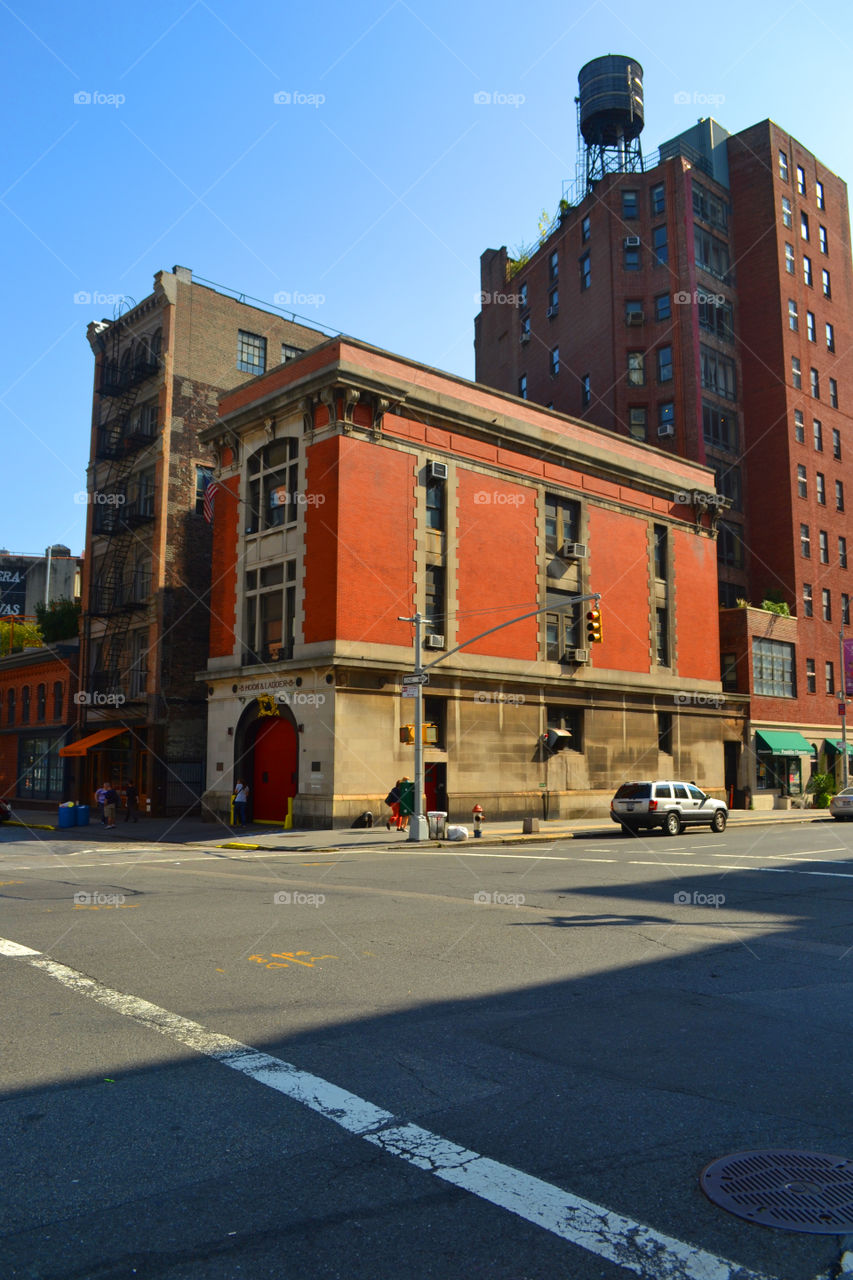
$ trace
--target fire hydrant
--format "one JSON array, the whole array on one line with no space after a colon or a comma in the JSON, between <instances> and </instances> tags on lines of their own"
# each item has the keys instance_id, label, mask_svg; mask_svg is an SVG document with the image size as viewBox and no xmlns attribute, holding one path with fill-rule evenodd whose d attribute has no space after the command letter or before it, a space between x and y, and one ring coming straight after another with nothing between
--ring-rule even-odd
<instances>
[{"instance_id":1,"label":"fire hydrant","mask_svg":"<svg viewBox=\"0 0 853 1280\"><path fill-rule=\"evenodd\" d=\"M474 838L480 838L482 833L482 825L484 821L484 812L481 804L475 804L472 811L474 827Z\"/></svg>"}]
</instances>

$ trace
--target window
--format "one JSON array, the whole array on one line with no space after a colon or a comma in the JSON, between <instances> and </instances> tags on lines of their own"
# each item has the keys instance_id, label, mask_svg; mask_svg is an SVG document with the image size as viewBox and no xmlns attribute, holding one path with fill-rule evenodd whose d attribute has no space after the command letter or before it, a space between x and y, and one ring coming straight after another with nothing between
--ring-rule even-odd
<instances>
[{"instance_id":1,"label":"window","mask_svg":"<svg viewBox=\"0 0 853 1280\"><path fill-rule=\"evenodd\" d=\"M825 664L825 690L827 695L834 695L835 691L834 670L834 665L832 661L827 661Z\"/></svg>"},{"instance_id":2,"label":"window","mask_svg":"<svg viewBox=\"0 0 853 1280\"><path fill-rule=\"evenodd\" d=\"M847 562L847 541L845 536L838 536L838 549L839 567L845 569L848 567Z\"/></svg>"},{"instance_id":3,"label":"window","mask_svg":"<svg viewBox=\"0 0 853 1280\"><path fill-rule=\"evenodd\" d=\"M826 323L825 328L826 347L828 351L833 352L835 351L834 327L832 323Z\"/></svg>"},{"instance_id":4,"label":"window","mask_svg":"<svg viewBox=\"0 0 853 1280\"><path fill-rule=\"evenodd\" d=\"M806 195L806 183L804 170L801 166L797 166L796 172L797 174L797 190L799 194Z\"/></svg>"},{"instance_id":5,"label":"window","mask_svg":"<svg viewBox=\"0 0 853 1280\"><path fill-rule=\"evenodd\" d=\"M802 385L801 366L800 360L796 357L791 357L792 379L792 384L795 389L801 389Z\"/></svg>"},{"instance_id":6,"label":"window","mask_svg":"<svg viewBox=\"0 0 853 1280\"><path fill-rule=\"evenodd\" d=\"M812 287L813 283L812 264L811 260L808 256L804 255L803 260L803 274L804 282L807 286Z\"/></svg>"},{"instance_id":7,"label":"window","mask_svg":"<svg viewBox=\"0 0 853 1280\"><path fill-rule=\"evenodd\" d=\"M292 657L294 640L296 590L296 560L288 560L246 573L246 630L243 663L274 662Z\"/></svg>"},{"instance_id":8,"label":"window","mask_svg":"<svg viewBox=\"0 0 853 1280\"><path fill-rule=\"evenodd\" d=\"M526 373L519 376L518 393L519 397L525 400L528 398L528 381Z\"/></svg>"},{"instance_id":9,"label":"window","mask_svg":"<svg viewBox=\"0 0 853 1280\"><path fill-rule=\"evenodd\" d=\"M669 665L668 609L664 607L659 607L655 609L656 653L657 665L665 667Z\"/></svg>"},{"instance_id":10,"label":"window","mask_svg":"<svg viewBox=\"0 0 853 1280\"><path fill-rule=\"evenodd\" d=\"M531 321L529 312L521 317L520 322L520 333L522 341L530 339L531 333Z\"/></svg>"},{"instance_id":11,"label":"window","mask_svg":"<svg viewBox=\"0 0 853 1280\"><path fill-rule=\"evenodd\" d=\"M814 313L807 311L807 337L810 342L816 342L816 325Z\"/></svg>"},{"instance_id":12,"label":"window","mask_svg":"<svg viewBox=\"0 0 853 1280\"><path fill-rule=\"evenodd\" d=\"M148 656L149 650L147 629L139 629L132 633L131 666L129 671L130 685L130 694L132 698L143 698L147 695L148 675Z\"/></svg>"},{"instance_id":13,"label":"window","mask_svg":"<svg viewBox=\"0 0 853 1280\"><path fill-rule=\"evenodd\" d=\"M726 231L728 227L729 206L693 179L692 187L692 201L694 214L705 222L719 229Z\"/></svg>"},{"instance_id":14,"label":"window","mask_svg":"<svg viewBox=\"0 0 853 1280\"><path fill-rule=\"evenodd\" d=\"M39 683L37 687L36 712L36 718L37 722L44 722L46 718L46 687L44 683Z\"/></svg>"},{"instance_id":15,"label":"window","mask_svg":"<svg viewBox=\"0 0 853 1280\"><path fill-rule=\"evenodd\" d=\"M816 492L817 500L819 505L826 505L825 482L825 478L823 474L817 471L816 476Z\"/></svg>"},{"instance_id":16,"label":"window","mask_svg":"<svg viewBox=\"0 0 853 1280\"><path fill-rule=\"evenodd\" d=\"M579 260L580 282L581 291L589 290L591 283L591 270L590 255L587 251Z\"/></svg>"},{"instance_id":17,"label":"window","mask_svg":"<svg viewBox=\"0 0 853 1280\"><path fill-rule=\"evenodd\" d=\"M730 268L729 250L727 244L698 226L694 226L695 256L696 265L722 281L726 278Z\"/></svg>"},{"instance_id":18,"label":"window","mask_svg":"<svg viewBox=\"0 0 853 1280\"><path fill-rule=\"evenodd\" d=\"M551 377L555 377L559 374L560 366L559 346L556 346L550 350L550 356L549 369Z\"/></svg>"},{"instance_id":19,"label":"window","mask_svg":"<svg viewBox=\"0 0 853 1280\"><path fill-rule=\"evenodd\" d=\"M829 403L832 408L838 408L838 385L836 379L829 377Z\"/></svg>"},{"instance_id":20,"label":"window","mask_svg":"<svg viewBox=\"0 0 853 1280\"><path fill-rule=\"evenodd\" d=\"M794 410L795 439L797 443L804 443L804 418L802 410Z\"/></svg>"},{"instance_id":21,"label":"window","mask_svg":"<svg viewBox=\"0 0 853 1280\"><path fill-rule=\"evenodd\" d=\"M638 216L638 192L635 190L623 190L621 194L622 200L622 217L627 220L636 219Z\"/></svg>"},{"instance_id":22,"label":"window","mask_svg":"<svg viewBox=\"0 0 853 1280\"><path fill-rule=\"evenodd\" d=\"M788 180L788 160L787 153L783 150L779 150L778 155L779 176L781 180L787 182Z\"/></svg>"},{"instance_id":23,"label":"window","mask_svg":"<svg viewBox=\"0 0 853 1280\"><path fill-rule=\"evenodd\" d=\"M569 733L571 738L570 747L565 749L579 752L583 752L583 712L580 708L556 705L545 706L547 729L561 730Z\"/></svg>"},{"instance_id":24,"label":"window","mask_svg":"<svg viewBox=\"0 0 853 1280\"><path fill-rule=\"evenodd\" d=\"M672 435L674 432L674 402L665 402L658 405L658 435Z\"/></svg>"},{"instance_id":25,"label":"window","mask_svg":"<svg viewBox=\"0 0 853 1280\"><path fill-rule=\"evenodd\" d=\"M841 438L840 431L834 427L832 430L833 454L833 458L836 460L841 460Z\"/></svg>"},{"instance_id":26,"label":"window","mask_svg":"<svg viewBox=\"0 0 853 1280\"><path fill-rule=\"evenodd\" d=\"M796 697L794 657L794 645L755 637L753 641L753 685L756 694L772 697Z\"/></svg>"},{"instance_id":27,"label":"window","mask_svg":"<svg viewBox=\"0 0 853 1280\"><path fill-rule=\"evenodd\" d=\"M817 208L821 210L825 209L825 204L824 187L823 183L816 181L815 185L816 195L816 200Z\"/></svg>"},{"instance_id":28,"label":"window","mask_svg":"<svg viewBox=\"0 0 853 1280\"><path fill-rule=\"evenodd\" d=\"M655 262L659 265L665 265L668 261L668 247L667 228L665 224L652 229L652 239Z\"/></svg>"},{"instance_id":29,"label":"window","mask_svg":"<svg viewBox=\"0 0 853 1280\"><path fill-rule=\"evenodd\" d=\"M564 542L580 542L580 504L577 500L563 498L556 495L545 494L545 551L550 556L557 555L562 549Z\"/></svg>"},{"instance_id":30,"label":"window","mask_svg":"<svg viewBox=\"0 0 853 1280\"><path fill-rule=\"evenodd\" d=\"M822 290L823 294L826 298L831 299L831 281L829 269L822 269Z\"/></svg>"},{"instance_id":31,"label":"window","mask_svg":"<svg viewBox=\"0 0 853 1280\"><path fill-rule=\"evenodd\" d=\"M518 299L519 308L523 310L528 307L529 303L528 288L528 283L526 282L520 285Z\"/></svg>"},{"instance_id":32,"label":"window","mask_svg":"<svg viewBox=\"0 0 853 1280\"><path fill-rule=\"evenodd\" d=\"M427 528L439 531L446 531L446 482L442 479L428 474L425 489L426 521Z\"/></svg>"},{"instance_id":33,"label":"window","mask_svg":"<svg viewBox=\"0 0 853 1280\"><path fill-rule=\"evenodd\" d=\"M820 562L824 564L829 564L829 558L828 535L826 531L821 530L819 533L819 550Z\"/></svg>"},{"instance_id":34,"label":"window","mask_svg":"<svg viewBox=\"0 0 853 1280\"><path fill-rule=\"evenodd\" d=\"M281 363L286 364L298 358L304 354L304 350L283 342L281 345Z\"/></svg>"},{"instance_id":35,"label":"window","mask_svg":"<svg viewBox=\"0 0 853 1280\"><path fill-rule=\"evenodd\" d=\"M705 443L730 452L736 452L738 448L738 428L736 415L703 402L702 406L703 424L703 435Z\"/></svg>"},{"instance_id":36,"label":"window","mask_svg":"<svg viewBox=\"0 0 853 1280\"><path fill-rule=\"evenodd\" d=\"M697 296L699 326L722 340L730 342L734 341L731 304L717 294L708 294L698 291Z\"/></svg>"},{"instance_id":37,"label":"window","mask_svg":"<svg viewBox=\"0 0 853 1280\"><path fill-rule=\"evenodd\" d=\"M629 352L627 356L627 377L628 385L633 386L641 386L645 384L645 357L643 352Z\"/></svg>"},{"instance_id":38,"label":"window","mask_svg":"<svg viewBox=\"0 0 853 1280\"><path fill-rule=\"evenodd\" d=\"M668 576L668 532L666 526L654 524L653 531L654 575L657 580L667 581Z\"/></svg>"},{"instance_id":39,"label":"window","mask_svg":"<svg viewBox=\"0 0 853 1280\"><path fill-rule=\"evenodd\" d=\"M828 235L826 227L822 225L819 225L819 245L821 253L828 256Z\"/></svg>"},{"instance_id":40,"label":"window","mask_svg":"<svg viewBox=\"0 0 853 1280\"><path fill-rule=\"evenodd\" d=\"M650 189L650 197L651 211L653 215L658 215L664 212L665 208L665 188L663 183L656 185Z\"/></svg>"},{"instance_id":41,"label":"window","mask_svg":"<svg viewBox=\"0 0 853 1280\"><path fill-rule=\"evenodd\" d=\"M671 303L669 294L658 295L655 299L655 320L658 321L666 320L671 318Z\"/></svg>"},{"instance_id":42,"label":"window","mask_svg":"<svg viewBox=\"0 0 853 1280\"><path fill-rule=\"evenodd\" d=\"M549 280L553 282L558 279L559 271L559 267L558 250L553 250L550 256L549 263Z\"/></svg>"},{"instance_id":43,"label":"window","mask_svg":"<svg viewBox=\"0 0 853 1280\"><path fill-rule=\"evenodd\" d=\"M793 331L798 331L798 306L796 300L788 299L788 317L789 329Z\"/></svg>"},{"instance_id":44,"label":"window","mask_svg":"<svg viewBox=\"0 0 853 1280\"><path fill-rule=\"evenodd\" d=\"M803 583L803 616L807 618L813 617L813 600L812 585L809 583Z\"/></svg>"},{"instance_id":45,"label":"window","mask_svg":"<svg viewBox=\"0 0 853 1280\"><path fill-rule=\"evenodd\" d=\"M246 532L252 534L296 523L300 497L298 474L298 439L291 437L273 441L250 456L248 461L249 495Z\"/></svg>"},{"instance_id":46,"label":"window","mask_svg":"<svg viewBox=\"0 0 853 1280\"><path fill-rule=\"evenodd\" d=\"M792 245L786 242L785 247L785 264L786 272L793 275L795 272L795 262L794 249Z\"/></svg>"},{"instance_id":47,"label":"window","mask_svg":"<svg viewBox=\"0 0 853 1280\"><path fill-rule=\"evenodd\" d=\"M625 320L627 325L631 326L641 323L644 317L643 312L643 304L641 300L626 300L625 305Z\"/></svg>"},{"instance_id":48,"label":"window","mask_svg":"<svg viewBox=\"0 0 853 1280\"><path fill-rule=\"evenodd\" d=\"M801 233L801 239L808 242L810 238L809 229L809 221L808 214L802 211L800 215Z\"/></svg>"},{"instance_id":49,"label":"window","mask_svg":"<svg viewBox=\"0 0 853 1280\"><path fill-rule=\"evenodd\" d=\"M800 534L801 556L804 558L810 558L810 534L809 525L800 523Z\"/></svg>"},{"instance_id":50,"label":"window","mask_svg":"<svg viewBox=\"0 0 853 1280\"><path fill-rule=\"evenodd\" d=\"M545 614L546 660L559 662L568 660L567 652L583 646L583 638L581 632L581 606L573 602L571 593L548 589L548 603L555 606L562 605L560 609Z\"/></svg>"},{"instance_id":51,"label":"window","mask_svg":"<svg viewBox=\"0 0 853 1280\"><path fill-rule=\"evenodd\" d=\"M820 399L820 383L818 370L812 367L810 370L810 393L813 399Z\"/></svg>"},{"instance_id":52,"label":"window","mask_svg":"<svg viewBox=\"0 0 853 1280\"><path fill-rule=\"evenodd\" d=\"M744 547L742 526L736 525L727 520L720 520L718 526L717 553L718 563L736 568L742 568L744 563Z\"/></svg>"},{"instance_id":53,"label":"window","mask_svg":"<svg viewBox=\"0 0 853 1280\"><path fill-rule=\"evenodd\" d=\"M547 314L549 319L555 317L559 311L559 289L556 287L549 291L548 309Z\"/></svg>"},{"instance_id":54,"label":"window","mask_svg":"<svg viewBox=\"0 0 853 1280\"><path fill-rule=\"evenodd\" d=\"M844 495L843 482L840 480L835 480L835 495L836 511L844 511Z\"/></svg>"},{"instance_id":55,"label":"window","mask_svg":"<svg viewBox=\"0 0 853 1280\"><path fill-rule=\"evenodd\" d=\"M736 396L735 364L733 360L720 354L712 349L700 344L701 385L703 389L710 391L723 398L734 400Z\"/></svg>"},{"instance_id":56,"label":"window","mask_svg":"<svg viewBox=\"0 0 853 1280\"><path fill-rule=\"evenodd\" d=\"M583 244L590 240L591 230L590 216L586 215L582 220L581 225L581 238Z\"/></svg>"},{"instance_id":57,"label":"window","mask_svg":"<svg viewBox=\"0 0 853 1280\"><path fill-rule=\"evenodd\" d=\"M662 711L657 713L658 748L661 753L673 755L673 713Z\"/></svg>"},{"instance_id":58,"label":"window","mask_svg":"<svg viewBox=\"0 0 853 1280\"><path fill-rule=\"evenodd\" d=\"M813 419L813 429L814 447L816 451L821 452L823 451L823 444L822 425L821 421L817 419Z\"/></svg>"},{"instance_id":59,"label":"window","mask_svg":"<svg viewBox=\"0 0 853 1280\"><path fill-rule=\"evenodd\" d=\"M832 620L831 601L831 593L829 589L823 588L821 592L822 602L822 619L827 622Z\"/></svg>"},{"instance_id":60,"label":"window","mask_svg":"<svg viewBox=\"0 0 853 1280\"><path fill-rule=\"evenodd\" d=\"M257 375L264 373L266 365L266 339L259 335L240 330L238 334L237 366L238 370Z\"/></svg>"},{"instance_id":61,"label":"window","mask_svg":"<svg viewBox=\"0 0 853 1280\"><path fill-rule=\"evenodd\" d=\"M816 693L816 680L815 659L806 659L807 692L812 694Z\"/></svg>"},{"instance_id":62,"label":"window","mask_svg":"<svg viewBox=\"0 0 853 1280\"><path fill-rule=\"evenodd\" d=\"M647 409L644 407L634 407L629 409L629 434L634 439L643 442L647 441Z\"/></svg>"},{"instance_id":63,"label":"window","mask_svg":"<svg viewBox=\"0 0 853 1280\"><path fill-rule=\"evenodd\" d=\"M742 496L741 473L739 467L718 464L714 466L716 481L716 487L719 494L730 501L733 510L738 511L742 510Z\"/></svg>"},{"instance_id":64,"label":"window","mask_svg":"<svg viewBox=\"0 0 853 1280\"><path fill-rule=\"evenodd\" d=\"M738 692L737 657L736 653L725 653L721 655L721 681L724 690L728 692Z\"/></svg>"},{"instance_id":65,"label":"window","mask_svg":"<svg viewBox=\"0 0 853 1280\"><path fill-rule=\"evenodd\" d=\"M64 685L62 681L55 681L53 687L53 720L57 721L61 721L63 717Z\"/></svg>"},{"instance_id":66,"label":"window","mask_svg":"<svg viewBox=\"0 0 853 1280\"><path fill-rule=\"evenodd\" d=\"M841 617L842 623L846 626L850 626L850 597L848 593L841 593Z\"/></svg>"},{"instance_id":67,"label":"window","mask_svg":"<svg viewBox=\"0 0 853 1280\"><path fill-rule=\"evenodd\" d=\"M631 244L625 243L623 247L623 269L627 271L639 271L641 264L641 253L640 246Z\"/></svg>"},{"instance_id":68,"label":"window","mask_svg":"<svg viewBox=\"0 0 853 1280\"><path fill-rule=\"evenodd\" d=\"M790 198L782 197L781 203L782 207L782 218L784 227L788 228L792 228L792 210Z\"/></svg>"},{"instance_id":69,"label":"window","mask_svg":"<svg viewBox=\"0 0 853 1280\"><path fill-rule=\"evenodd\" d=\"M444 635L446 631L446 623L445 592L446 572L443 566L427 565L425 572L425 634L435 634Z\"/></svg>"},{"instance_id":70,"label":"window","mask_svg":"<svg viewBox=\"0 0 853 1280\"><path fill-rule=\"evenodd\" d=\"M29 685L24 685L21 689L21 694L20 721L22 725L28 724L30 720L30 689Z\"/></svg>"},{"instance_id":71,"label":"window","mask_svg":"<svg viewBox=\"0 0 853 1280\"><path fill-rule=\"evenodd\" d=\"M664 383L672 380L673 376L672 351L672 347L668 345L658 349L657 356L657 377L659 383Z\"/></svg>"},{"instance_id":72,"label":"window","mask_svg":"<svg viewBox=\"0 0 853 1280\"><path fill-rule=\"evenodd\" d=\"M16 706L16 692L14 688L9 688L7 694L7 718L6 722L8 727L15 726Z\"/></svg>"},{"instance_id":73,"label":"window","mask_svg":"<svg viewBox=\"0 0 853 1280\"><path fill-rule=\"evenodd\" d=\"M591 383L590 374L586 373L581 376L581 407L584 408L589 406L591 402Z\"/></svg>"},{"instance_id":74,"label":"window","mask_svg":"<svg viewBox=\"0 0 853 1280\"><path fill-rule=\"evenodd\" d=\"M801 498L807 498L807 478L806 467L800 463L797 467L797 473L798 495Z\"/></svg>"},{"instance_id":75,"label":"window","mask_svg":"<svg viewBox=\"0 0 853 1280\"><path fill-rule=\"evenodd\" d=\"M196 471L196 478L194 500L194 512L197 516L203 514L204 506L204 493L209 483L213 482L213 472L211 468L197 465L195 469Z\"/></svg>"}]
</instances>

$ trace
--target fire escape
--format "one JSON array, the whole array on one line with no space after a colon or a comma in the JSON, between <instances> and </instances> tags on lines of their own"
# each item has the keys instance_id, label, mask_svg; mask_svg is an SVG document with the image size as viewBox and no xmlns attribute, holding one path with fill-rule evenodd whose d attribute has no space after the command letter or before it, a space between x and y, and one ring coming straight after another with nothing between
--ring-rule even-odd
<instances>
[{"instance_id":1,"label":"fire escape","mask_svg":"<svg viewBox=\"0 0 853 1280\"><path fill-rule=\"evenodd\" d=\"M156 408L136 407L143 384L160 370L159 350L152 350L144 339L132 343L122 320L115 321L105 337L99 388L100 420L96 432L93 533L107 541L93 568L88 612L91 619L103 620L103 630L91 639L100 642L100 653L90 679L99 694L122 694L126 700L131 692L127 675L132 656L126 652L127 635L135 614L149 605L151 583L132 571L141 542L139 533L154 520L154 483L145 487L138 467L147 452L154 458L159 436Z\"/></svg>"}]
</instances>

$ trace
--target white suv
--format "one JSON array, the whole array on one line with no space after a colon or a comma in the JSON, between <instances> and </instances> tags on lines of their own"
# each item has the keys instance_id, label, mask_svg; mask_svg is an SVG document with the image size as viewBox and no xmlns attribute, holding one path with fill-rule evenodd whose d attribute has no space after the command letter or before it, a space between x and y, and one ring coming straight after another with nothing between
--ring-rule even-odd
<instances>
[{"instance_id":1,"label":"white suv","mask_svg":"<svg viewBox=\"0 0 853 1280\"><path fill-rule=\"evenodd\" d=\"M677 836L686 824L709 825L713 832L720 833L725 830L729 809L724 802L708 796L694 784L670 780L623 782L611 802L610 813L612 820L620 825L624 835L634 834L641 829L660 827L666 835Z\"/></svg>"}]
</instances>

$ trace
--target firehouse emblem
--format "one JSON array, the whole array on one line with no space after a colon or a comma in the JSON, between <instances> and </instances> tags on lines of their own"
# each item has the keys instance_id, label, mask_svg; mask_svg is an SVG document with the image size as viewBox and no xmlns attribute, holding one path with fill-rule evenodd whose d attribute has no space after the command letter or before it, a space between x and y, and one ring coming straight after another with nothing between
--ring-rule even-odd
<instances>
[{"instance_id":1,"label":"firehouse emblem","mask_svg":"<svg viewBox=\"0 0 853 1280\"><path fill-rule=\"evenodd\" d=\"M258 712L258 716L278 716L280 713L274 695L270 694L262 694L257 696Z\"/></svg>"}]
</instances>

